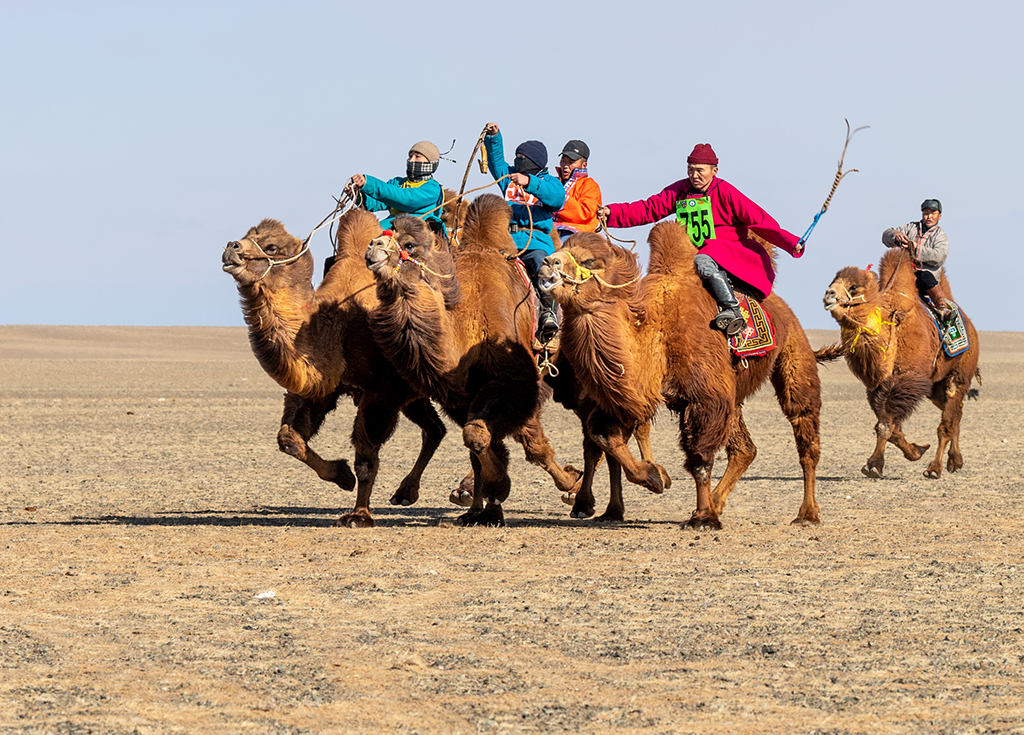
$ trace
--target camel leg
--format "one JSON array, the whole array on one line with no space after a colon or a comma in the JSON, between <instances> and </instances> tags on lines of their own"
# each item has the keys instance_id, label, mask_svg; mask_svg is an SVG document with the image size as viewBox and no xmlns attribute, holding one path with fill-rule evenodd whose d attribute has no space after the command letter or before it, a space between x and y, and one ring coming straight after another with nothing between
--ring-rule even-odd
<instances>
[{"instance_id":1,"label":"camel leg","mask_svg":"<svg viewBox=\"0 0 1024 735\"><path fill-rule=\"evenodd\" d=\"M401 410L406 417L421 429L421 447L414 466L400 484L399 488L389 500L392 505L410 506L418 500L422 475L430 460L446 434L446 428L428 399L419 399L406 405Z\"/></svg>"},{"instance_id":2,"label":"camel leg","mask_svg":"<svg viewBox=\"0 0 1024 735\"><path fill-rule=\"evenodd\" d=\"M816 469L820 456L820 419L821 401L820 384L814 354L802 336L780 355L774 368L771 379L781 409L791 424L803 477L803 496L801 505L793 524L820 524L819 507L816 501ZM884 440L881 444L884 451Z\"/></svg>"},{"instance_id":3,"label":"camel leg","mask_svg":"<svg viewBox=\"0 0 1024 735\"><path fill-rule=\"evenodd\" d=\"M907 460L914 461L918 461L930 447L930 444L925 444L919 445L908 441L903 433L901 424L896 424L893 428L892 434L888 441L901 450Z\"/></svg>"},{"instance_id":4,"label":"camel leg","mask_svg":"<svg viewBox=\"0 0 1024 735\"><path fill-rule=\"evenodd\" d=\"M596 518L595 521L604 522L622 522L624 518L624 505L622 487L622 475L621 466L615 458L609 455L607 460L610 484L610 494L609 503L604 513Z\"/></svg>"},{"instance_id":5,"label":"camel leg","mask_svg":"<svg viewBox=\"0 0 1024 735\"><path fill-rule=\"evenodd\" d=\"M322 480L335 483L344 490L350 491L355 487L356 479L346 460L324 460L308 445L308 441L317 434L327 416L337 405L338 395L334 394L319 401L302 397L289 391L285 396L283 413L278 436L278 446L281 451L294 457L314 470Z\"/></svg>"},{"instance_id":6,"label":"camel leg","mask_svg":"<svg viewBox=\"0 0 1024 735\"><path fill-rule=\"evenodd\" d=\"M642 460L653 462L653 450L651 442L651 422L646 422L637 427L634 433ZM670 489L672 482L671 477L661 464L656 464L662 475L663 486L665 490Z\"/></svg>"},{"instance_id":7,"label":"camel leg","mask_svg":"<svg viewBox=\"0 0 1024 735\"><path fill-rule=\"evenodd\" d=\"M894 375L880 382L878 386L868 391L868 399L877 419L875 430L876 436L876 446L866 465L862 469L862 473L869 477L876 478L882 477L884 466L884 449L896 430L913 412L922 399L934 388L929 377L910 373L905 373L900 375Z\"/></svg>"},{"instance_id":8,"label":"camel leg","mask_svg":"<svg viewBox=\"0 0 1024 735\"><path fill-rule=\"evenodd\" d=\"M675 409L679 411L680 443L686 456L685 467L695 480L697 506L686 525L692 528L721 529L721 523L711 501L710 484L716 450L728 441L734 408L734 393L729 391L693 396Z\"/></svg>"},{"instance_id":9,"label":"camel leg","mask_svg":"<svg viewBox=\"0 0 1024 735\"><path fill-rule=\"evenodd\" d=\"M501 504L509 496L511 481L508 472L509 454L502 440L494 437L484 420L477 418L467 422L463 429L464 444L470 449L474 478L474 501L471 509L457 519L461 525L505 526Z\"/></svg>"},{"instance_id":10,"label":"camel leg","mask_svg":"<svg viewBox=\"0 0 1024 735\"><path fill-rule=\"evenodd\" d=\"M728 460L725 472L713 492L711 500L715 512L720 515L724 510L727 498L734 488L738 481L756 457L757 449L751 437L743 419L741 406L737 406L733 416L733 424L726 448Z\"/></svg>"},{"instance_id":11,"label":"camel leg","mask_svg":"<svg viewBox=\"0 0 1024 735\"><path fill-rule=\"evenodd\" d=\"M963 460L959 448L959 429L962 416L962 410L967 391L969 385L957 383L955 376L951 374L946 380L935 385L931 399L942 411L939 425L937 430L939 445L935 456L924 472L924 476L935 480L941 476L943 455L948 445L949 449L947 468L952 473L962 468Z\"/></svg>"},{"instance_id":12,"label":"camel leg","mask_svg":"<svg viewBox=\"0 0 1024 735\"><path fill-rule=\"evenodd\" d=\"M556 460L554 451L541 426L538 412L521 427L513 433L513 438L523 447L527 461L544 469L553 479L557 489L563 493L576 493L583 474L570 464L563 469Z\"/></svg>"},{"instance_id":13,"label":"camel leg","mask_svg":"<svg viewBox=\"0 0 1024 735\"><path fill-rule=\"evenodd\" d=\"M660 494L664 492L664 478L667 474L664 469L652 462L645 460L636 461L628 445L631 434L628 430L607 414L599 410L594 410L587 418L585 431L606 454L609 459L614 458L624 471L629 481L642 486L655 493Z\"/></svg>"},{"instance_id":14,"label":"camel leg","mask_svg":"<svg viewBox=\"0 0 1024 735\"><path fill-rule=\"evenodd\" d=\"M584 461L584 468L580 483L579 489L574 495L574 501L572 510L570 514L572 518L588 518L594 515L596 506L593 490L593 479L604 455L602 451L592 439L584 435L583 443Z\"/></svg>"},{"instance_id":15,"label":"camel leg","mask_svg":"<svg viewBox=\"0 0 1024 735\"><path fill-rule=\"evenodd\" d=\"M356 503L352 512L342 515L335 525L353 528L374 527L374 522L369 509L370 498L379 469L379 453L381 447L393 433L397 425L399 413L399 409L395 402L364 393L363 397L358 406L352 434L352 442L355 449L355 470L358 483Z\"/></svg>"}]
</instances>

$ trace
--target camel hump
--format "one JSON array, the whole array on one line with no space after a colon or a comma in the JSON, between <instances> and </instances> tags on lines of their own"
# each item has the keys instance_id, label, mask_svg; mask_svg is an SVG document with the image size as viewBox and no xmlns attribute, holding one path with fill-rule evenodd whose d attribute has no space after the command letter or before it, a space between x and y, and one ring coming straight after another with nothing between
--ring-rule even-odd
<instances>
[{"instance_id":1,"label":"camel hump","mask_svg":"<svg viewBox=\"0 0 1024 735\"><path fill-rule=\"evenodd\" d=\"M460 243L460 250L491 250L510 247L514 248L509 230L509 224L511 220L511 207L500 197L493 194L484 194L472 201L467 209L465 217L464 235Z\"/></svg>"},{"instance_id":2,"label":"camel hump","mask_svg":"<svg viewBox=\"0 0 1024 735\"><path fill-rule=\"evenodd\" d=\"M373 214L365 210L357 209L352 209L338 220L336 242L336 260L352 257L362 259L371 240L380 235L382 231L378 220Z\"/></svg>"},{"instance_id":3,"label":"camel hump","mask_svg":"<svg viewBox=\"0 0 1024 735\"><path fill-rule=\"evenodd\" d=\"M684 228L673 221L658 223L650 232L648 239L650 250L648 272L666 275L675 275L693 272L693 258L698 252L692 244Z\"/></svg>"}]
</instances>

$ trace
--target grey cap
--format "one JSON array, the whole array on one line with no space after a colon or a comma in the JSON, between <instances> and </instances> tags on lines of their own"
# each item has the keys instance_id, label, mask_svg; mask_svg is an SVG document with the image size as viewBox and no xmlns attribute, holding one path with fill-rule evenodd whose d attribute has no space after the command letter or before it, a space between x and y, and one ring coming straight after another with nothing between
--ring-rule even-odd
<instances>
[{"instance_id":1,"label":"grey cap","mask_svg":"<svg viewBox=\"0 0 1024 735\"><path fill-rule=\"evenodd\" d=\"M942 207L941 202L937 199L927 199L922 202L921 206L921 210L930 209L942 213Z\"/></svg>"},{"instance_id":2,"label":"grey cap","mask_svg":"<svg viewBox=\"0 0 1024 735\"><path fill-rule=\"evenodd\" d=\"M563 148L561 152L561 156L566 156L572 160L589 159L590 155L589 148L586 143L580 140L570 140Z\"/></svg>"}]
</instances>

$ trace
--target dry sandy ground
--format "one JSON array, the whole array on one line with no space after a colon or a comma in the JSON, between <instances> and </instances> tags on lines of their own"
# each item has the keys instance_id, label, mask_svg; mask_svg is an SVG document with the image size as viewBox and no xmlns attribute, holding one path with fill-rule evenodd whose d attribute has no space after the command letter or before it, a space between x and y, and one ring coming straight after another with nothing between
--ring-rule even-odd
<instances>
[{"instance_id":1,"label":"dry sandy ground","mask_svg":"<svg viewBox=\"0 0 1024 735\"><path fill-rule=\"evenodd\" d=\"M275 448L282 392L256 365L241 329L0 327L0 554L0 731L18 733L386 732L1024 733L1024 523L1020 504L1024 373L1024 333L982 334L982 396L964 409L962 473L932 482L890 447L886 479L871 482L858 472L873 445L872 420L862 389L842 364L822 369L825 389L819 486L822 527L790 527L800 501L799 469L789 428L769 393L748 402L745 417L761 453L730 500L720 533L682 529L695 501L668 414L655 429L656 451L676 482L662 497L627 486L627 524L605 526L570 519L549 479L514 450L514 484L504 529L458 529L447 495L469 462L453 429L427 473L423 497L414 508L391 508L387 503L419 441L407 422L386 449L375 505L377 529L356 531L332 527L332 520L354 500ZM580 463L579 428L573 416L551 405L544 418L562 461ZM325 456L352 456L347 438L353 410L347 404L331 417L315 445ZM907 426L911 440L933 442L939 412L928 405ZM813 333L816 346L834 335Z\"/></svg>"}]
</instances>

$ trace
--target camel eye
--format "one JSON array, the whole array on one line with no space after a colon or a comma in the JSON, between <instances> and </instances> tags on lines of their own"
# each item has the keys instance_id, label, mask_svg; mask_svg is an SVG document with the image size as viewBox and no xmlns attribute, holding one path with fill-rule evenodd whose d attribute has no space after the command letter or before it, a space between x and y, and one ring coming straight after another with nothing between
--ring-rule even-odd
<instances>
[{"instance_id":1,"label":"camel eye","mask_svg":"<svg viewBox=\"0 0 1024 735\"><path fill-rule=\"evenodd\" d=\"M580 262L581 266L588 269L592 269L595 264L595 259L591 258L592 259L587 259Z\"/></svg>"},{"instance_id":2,"label":"camel eye","mask_svg":"<svg viewBox=\"0 0 1024 735\"><path fill-rule=\"evenodd\" d=\"M278 245L271 243L266 245L264 249L266 253L270 254L278 251Z\"/></svg>"}]
</instances>

